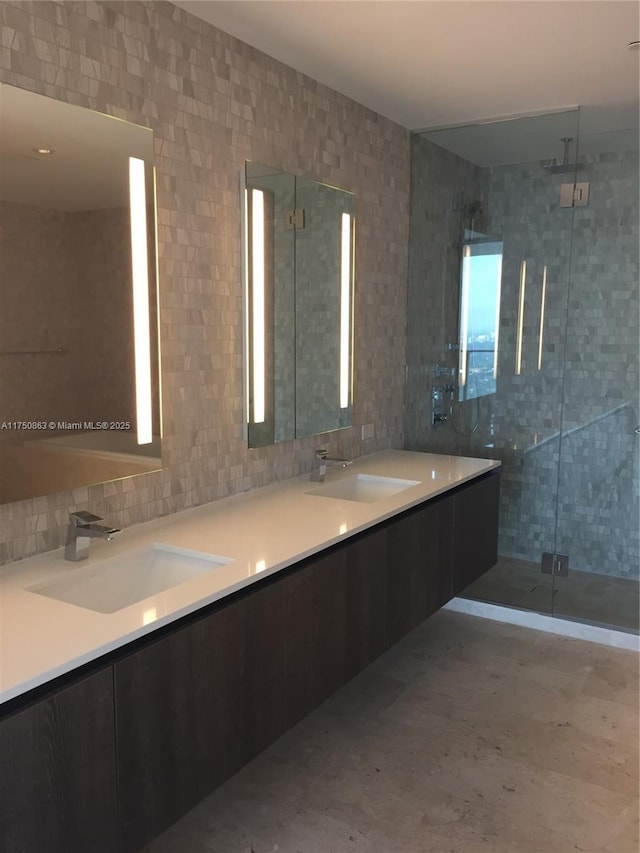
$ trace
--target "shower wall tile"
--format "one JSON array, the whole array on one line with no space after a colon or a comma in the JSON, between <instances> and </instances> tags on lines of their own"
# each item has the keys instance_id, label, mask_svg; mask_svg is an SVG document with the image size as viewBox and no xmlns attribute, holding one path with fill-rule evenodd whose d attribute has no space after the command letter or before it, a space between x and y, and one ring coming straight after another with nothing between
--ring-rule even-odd
<instances>
[{"instance_id":1,"label":"shower wall tile","mask_svg":"<svg viewBox=\"0 0 640 853\"><path fill-rule=\"evenodd\" d=\"M153 128L157 182L165 469L160 472L0 507L0 561L5 562L61 546L69 510L87 507L118 526L131 525L308 471L319 440L335 453L351 456L403 444L403 417L410 162L407 130L166 2L5 2L0 5L3 50L0 56L0 81ZM239 174L247 158L354 192L357 241L354 426L321 439L307 438L249 451L243 438L242 311ZM360 441L361 424L375 423L375 439Z\"/></svg>"}]
</instances>

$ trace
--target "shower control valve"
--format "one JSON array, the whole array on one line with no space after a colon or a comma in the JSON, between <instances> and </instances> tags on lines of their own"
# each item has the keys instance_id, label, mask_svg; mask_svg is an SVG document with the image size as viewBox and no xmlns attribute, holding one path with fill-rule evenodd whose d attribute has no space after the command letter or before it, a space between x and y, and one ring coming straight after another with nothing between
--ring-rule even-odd
<instances>
[{"instance_id":1,"label":"shower control valve","mask_svg":"<svg viewBox=\"0 0 640 853\"><path fill-rule=\"evenodd\" d=\"M446 367L436 362L434 369L434 377L438 378L443 376L455 378L456 372L456 367Z\"/></svg>"}]
</instances>

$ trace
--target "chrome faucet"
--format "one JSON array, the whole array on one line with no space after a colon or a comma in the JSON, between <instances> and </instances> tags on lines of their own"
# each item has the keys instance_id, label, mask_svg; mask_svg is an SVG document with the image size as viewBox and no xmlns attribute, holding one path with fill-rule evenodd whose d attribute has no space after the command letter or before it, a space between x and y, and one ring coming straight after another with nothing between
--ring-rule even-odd
<instances>
[{"instance_id":1,"label":"chrome faucet","mask_svg":"<svg viewBox=\"0 0 640 853\"><path fill-rule=\"evenodd\" d=\"M100 517L86 511L70 512L65 553L65 560L80 561L89 557L90 538L100 538L110 541L115 533L119 532L120 528L110 527L97 523L103 521Z\"/></svg>"},{"instance_id":2,"label":"chrome faucet","mask_svg":"<svg viewBox=\"0 0 640 853\"><path fill-rule=\"evenodd\" d=\"M310 479L315 482L324 482L328 465L345 468L352 464L352 460L333 458L329 457L327 449L318 449L315 453L315 457Z\"/></svg>"}]
</instances>

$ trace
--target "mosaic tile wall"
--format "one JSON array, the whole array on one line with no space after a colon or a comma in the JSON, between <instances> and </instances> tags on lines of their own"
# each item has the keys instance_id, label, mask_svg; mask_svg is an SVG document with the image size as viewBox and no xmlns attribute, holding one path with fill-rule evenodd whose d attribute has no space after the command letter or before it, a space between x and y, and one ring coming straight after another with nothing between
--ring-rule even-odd
<instances>
[{"instance_id":1,"label":"mosaic tile wall","mask_svg":"<svg viewBox=\"0 0 640 853\"><path fill-rule=\"evenodd\" d=\"M5 562L62 545L69 509L88 508L118 526L127 526L308 471L319 439L309 438L248 451L243 435L241 260L239 174L247 158L344 188L356 194L357 247L354 427L326 438L331 452L355 456L403 443L403 417L408 217L410 168L407 130L165 2L5 2L0 5L1 38L0 81L91 108L153 128L157 171L164 440L162 472L0 507L0 560ZM375 438L361 441L361 425L375 424Z\"/></svg>"},{"instance_id":2,"label":"mosaic tile wall","mask_svg":"<svg viewBox=\"0 0 640 853\"><path fill-rule=\"evenodd\" d=\"M640 437L633 432L640 422L639 322L640 304L639 155L637 150L584 157L585 169L579 178L590 182L589 207L575 209L565 363L566 369L563 415L563 437L559 488L558 547L561 553L571 553L576 568L586 568L607 574L638 578L640 574Z\"/></svg>"},{"instance_id":3,"label":"mosaic tile wall","mask_svg":"<svg viewBox=\"0 0 640 853\"><path fill-rule=\"evenodd\" d=\"M587 156L581 179L591 182L588 208L560 210L559 189L571 176L548 174L539 162L484 170L489 232L504 236L503 270L497 395L453 405L453 423L431 428L429 390L434 381L434 363L456 364L444 345L457 334L457 310L443 309L459 286L456 262L437 264L454 231L445 214L427 225L447 196L431 194L431 175L451 169L451 155L423 140L414 140L410 260L408 333L407 447L503 459L499 546L501 554L536 561L545 549L569 554L573 569L638 578L638 439L632 430L638 422L638 151ZM520 263L528 261L521 374L514 375ZM543 269L548 267L541 369L538 369ZM468 164L460 170L472 188L473 167ZM419 204L426 208L422 225L413 213Z\"/></svg>"}]
</instances>

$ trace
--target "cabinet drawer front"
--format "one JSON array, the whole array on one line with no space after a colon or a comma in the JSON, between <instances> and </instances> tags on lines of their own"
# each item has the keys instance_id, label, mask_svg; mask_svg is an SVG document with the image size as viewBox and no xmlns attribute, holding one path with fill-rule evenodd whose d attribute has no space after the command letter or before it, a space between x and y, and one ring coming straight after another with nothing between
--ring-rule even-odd
<instances>
[{"instance_id":1,"label":"cabinet drawer front","mask_svg":"<svg viewBox=\"0 0 640 853\"><path fill-rule=\"evenodd\" d=\"M113 676L111 667L107 667L0 722L0 849L6 853L115 853L119 850L117 824L116 781L113 714Z\"/></svg>"},{"instance_id":2,"label":"cabinet drawer front","mask_svg":"<svg viewBox=\"0 0 640 853\"><path fill-rule=\"evenodd\" d=\"M460 592L494 565L497 561L498 519L499 491L500 479L498 475L492 475L471 484L455 494L454 515L453 561L453 581L455 594Z\"/></svg>"}]
</instances>

